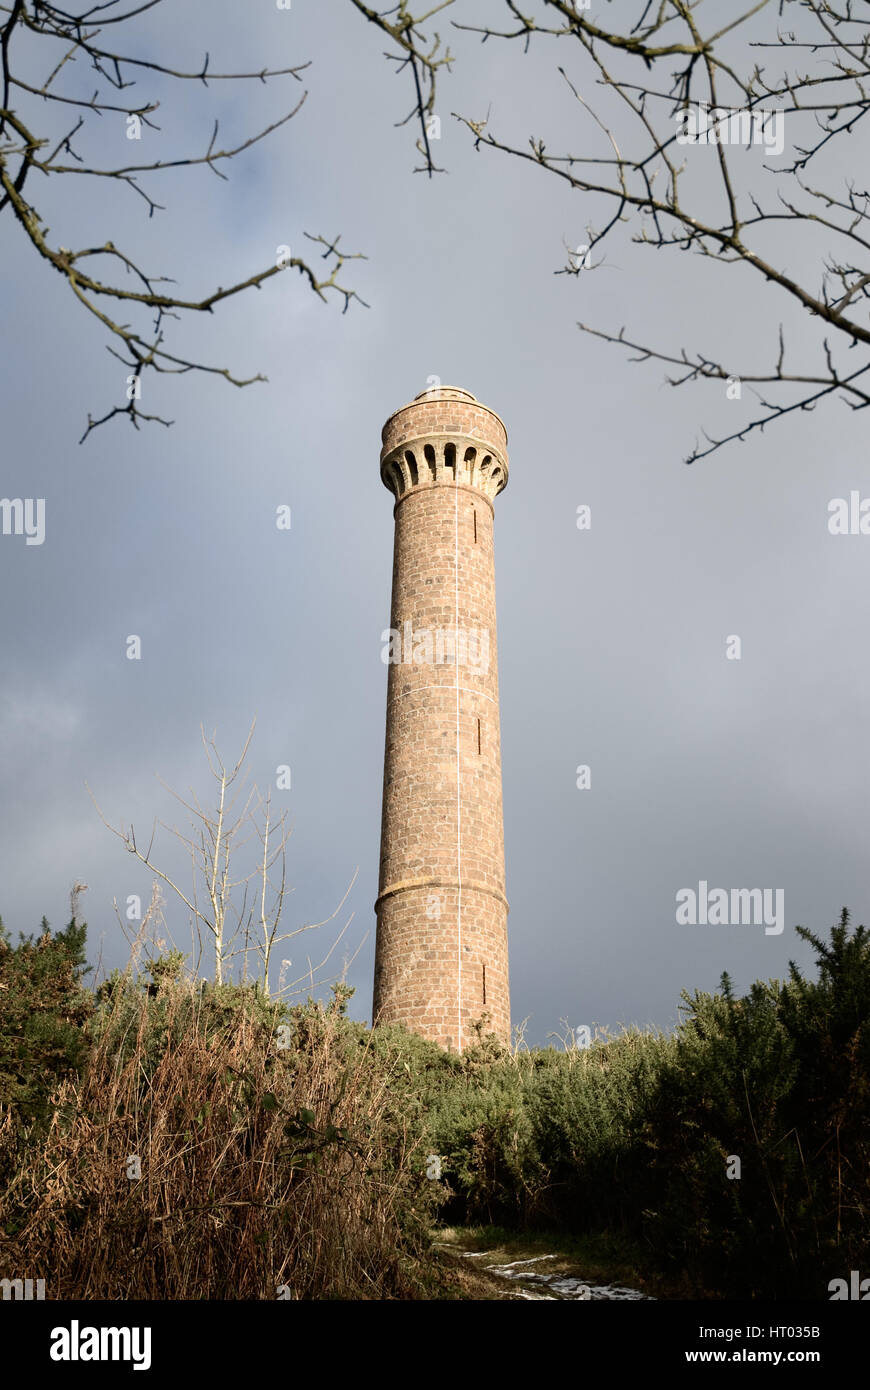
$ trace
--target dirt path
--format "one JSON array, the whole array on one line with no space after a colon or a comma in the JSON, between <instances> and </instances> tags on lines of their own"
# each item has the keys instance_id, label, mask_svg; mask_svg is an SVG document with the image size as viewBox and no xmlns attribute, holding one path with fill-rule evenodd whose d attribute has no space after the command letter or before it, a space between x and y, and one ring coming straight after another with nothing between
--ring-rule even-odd
<instances>
[{"instance_id":1,"label":"dirt path","mask_svg":"<svg viewBox=\"0 0 870 1390\"><path fill-rule=\"evenodd\" d=\"M634 1301L650 1299L654 1296L609 1273L605 1277L599 1267L579 1268L576 1256L543 1250L541 1238L506 1237L496 1240L476 1239L476 1233L454 1229L440 1233L436 1247L443 1258L449 1261L455 1272L463 1297L485 1299L577 1300L582 1301Z\"/></svg>"}]
</instances>

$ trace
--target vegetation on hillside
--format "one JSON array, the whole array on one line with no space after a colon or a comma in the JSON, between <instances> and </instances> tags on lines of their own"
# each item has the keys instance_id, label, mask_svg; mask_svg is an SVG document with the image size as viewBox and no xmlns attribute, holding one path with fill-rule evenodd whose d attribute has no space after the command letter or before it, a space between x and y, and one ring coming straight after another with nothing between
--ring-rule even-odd
<instances>
[{"instance_id":1,"label":"vegetation on hillside","mask_svg":"<svg viewBox=\"0 0 870 1390\"><path fill-rule=\"evenodd\" d=\"M350 989L337 984L330 1000L292 1006L266 998L258 985L210 984L190 977L180 952L169 952L86 988L83 924L13 944L0 926L0 1277L42 1277L52 1298L427 1298L456 1293L432 1243L437 1225L488 1224L586 1239L611 1238L688 1295L825 1298L829 1280L870 1266L870 932L850 926L846 909L826 940L798 927L817 954L818 978L807 979L792 965L787 981L758 982L740 999L725 976L717 994L683 994L684 1020L673 1035L630 1030L581 1048L509 1051L484 1031L460 1058L396 1026L370 1030L345 1016Z\"/></svg>"}]
</instances>

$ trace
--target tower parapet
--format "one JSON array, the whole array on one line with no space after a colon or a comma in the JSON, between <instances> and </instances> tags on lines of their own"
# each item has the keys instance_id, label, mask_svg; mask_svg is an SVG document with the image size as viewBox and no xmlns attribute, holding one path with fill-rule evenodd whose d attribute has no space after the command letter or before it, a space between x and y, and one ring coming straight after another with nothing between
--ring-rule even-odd
<instances>
[{"instance_id":1,"label":"tower parapet","mask_svg":"<svg viewBox=\"0 0 870 1390\"><path fill-rule=\"evenodd\" d=\"M395 412L387 421L382 431L381 479L399 501L411 490L446 484L469 488L481 493L491 502L506 486L508 478L507 433L501 419L467 391L453 387L440 387L421 392L413 402Z\"/></svg>"}]
</instances>

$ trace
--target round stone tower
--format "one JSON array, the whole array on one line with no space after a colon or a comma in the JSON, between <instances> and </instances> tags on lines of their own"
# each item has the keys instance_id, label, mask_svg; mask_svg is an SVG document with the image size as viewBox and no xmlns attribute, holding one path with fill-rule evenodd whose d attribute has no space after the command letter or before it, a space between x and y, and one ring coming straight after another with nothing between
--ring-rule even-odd
<instances>
[{"instance_id":1,"label":"round stone tower","mask_svg":"<svg viewBox=\"0 0 870 1390\"><path fill-rule=\"evenodd\" d=\"M374 1024L397 1021L443 1046L460 1051L476 1036L472 1025L486 1015L484 1029L509 1042L510 1024L497 656L492 502L508 481L507 435L502 420L466 390L443 386L423 392L387 420L382 434L381 478L396 499L391 628L383 636L382 658L389 667L373 1018Z\"/></svg>"}]
</instances>

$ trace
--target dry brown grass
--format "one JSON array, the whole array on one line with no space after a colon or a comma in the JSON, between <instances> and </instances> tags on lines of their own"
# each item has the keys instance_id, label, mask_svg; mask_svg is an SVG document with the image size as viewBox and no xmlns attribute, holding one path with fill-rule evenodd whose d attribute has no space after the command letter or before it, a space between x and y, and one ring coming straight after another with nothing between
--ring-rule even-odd
<instances>
[{"instance_id":1,"label":"dry brown grass","mask_svg":"<svg viewBox=\"0 0 870 1390\"><path fill-rule=\"evenodd\" d=\"M59 1299L273 1299L283 1284L294 1298L405 1298L422 1296L430 1188L391 1112L388 1079L365 1065L365 1048L350 1049L338 1019L322 1008L311 1010L297 1024L294 1045L279 1051L273 1029L243 1003L218 1022L190 984L166 981L155 1000L129 989L120 991L108 1027L98 1036L81 1082L65 1081L55 1094L53 1119L41 1137L16 1131L8 1113L0 1125L0 1142L12 1178L0 1197L0 1272L46 1279L47 1297ZM141 1162L141 1178L128 1178L128 1160L137 1154Z\"/></svg>"}]
</instances>

